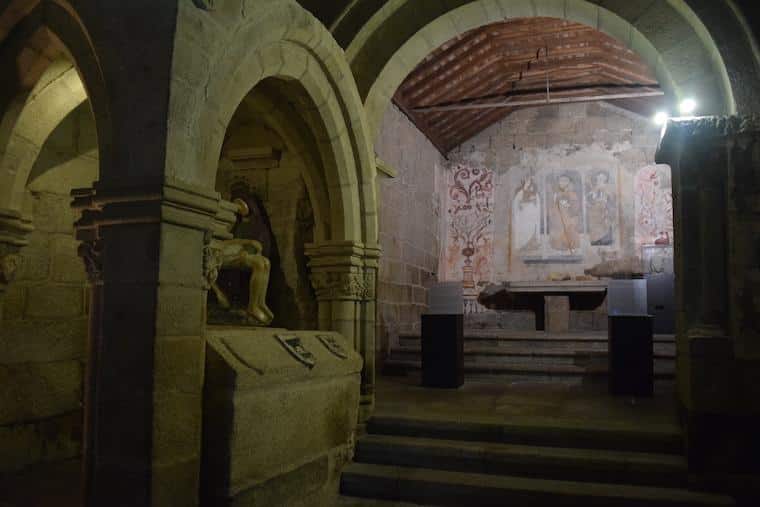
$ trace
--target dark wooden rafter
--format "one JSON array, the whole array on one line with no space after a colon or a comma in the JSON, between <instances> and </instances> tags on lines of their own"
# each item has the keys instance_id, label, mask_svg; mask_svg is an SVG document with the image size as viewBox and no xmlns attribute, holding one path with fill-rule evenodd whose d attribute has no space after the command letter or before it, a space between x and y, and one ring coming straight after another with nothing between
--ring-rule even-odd
<instances>
[{"instance_id":1,"label":"dark wooden rafter","mask_svg":"<svg viewBox=\"0 0 760 507\"><path fill-rule=\"evenodd\" d=\"M399 88L394 98L396 104L434 144L444 154L467 139L520 108L546 102L547 80L549 87L549 103L604 100L641 114L649 114L663 102L657 81L653 73L634 52L618 41L588 26L552 18L527 18L498 23L478 28L449 41L428 56L407 78ZM499 103L499 107L490 107L494 103Z\"/></svg>"}]
</instances>

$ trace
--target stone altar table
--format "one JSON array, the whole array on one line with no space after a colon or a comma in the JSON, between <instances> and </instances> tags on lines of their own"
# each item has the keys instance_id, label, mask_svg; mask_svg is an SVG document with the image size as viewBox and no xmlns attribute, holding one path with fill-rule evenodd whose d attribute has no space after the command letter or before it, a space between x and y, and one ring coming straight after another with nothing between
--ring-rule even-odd
<instances>
[{"instance_id":1,"label":"stone altar table","mask_svg":"<svg viewBox=\"0 0 760 507\"><path fill-rule=\"evenodd\" d=\"M570 313L571 306L578 308L589 309L597 308L603 303L606 296L608 282L604 280L569 280L565 281L525 281L505 282L487 287L479 297L479 301L485 306L495 309L530 309L536 312L536 328L556 333L569 331Z\"/></svg>"},{"instance_id":2,"label":"stone altar table","mask_svg":"<svg viewBox=\"0 0 760 507\"><path fill-rule=\"evenodd\" d=\"M206 329L206 362L203 413L203 433L202 494L205 504L243 507L265 505L299 505L332 506L336 502L340 469L351 457L358 414L362 359L339 333L318 331L292 331L276 328L213 326Z\"/></svg>"}]
</instances>

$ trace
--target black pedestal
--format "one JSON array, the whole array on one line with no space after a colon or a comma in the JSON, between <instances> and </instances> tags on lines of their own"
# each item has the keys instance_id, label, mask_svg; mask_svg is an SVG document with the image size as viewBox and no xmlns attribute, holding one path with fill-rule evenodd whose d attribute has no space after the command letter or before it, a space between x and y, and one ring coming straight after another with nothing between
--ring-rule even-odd
<instances>
[{"instance_id":1,"label":"black pedestal","mask_svg":"<svg viewBox=\"0 0 760 507\"><path fill-rule=\"evenodd\" d=\"M642 396L652 396L654 383L653 332L653 318L648 315L617 315L608 317L609 371L609 390L611 395Z\"/></svg>"},{"instance_id":2,"label":"black pedestal","mask_svg":"<svg viewBox=\"0 0 760 507\"><path fill-rule=\"evenodd\" d=\"M463 314L448 314L446 315L422 315L421 321L422 333L422 384L426 387L449 388L459 388L464 382L463 320Z\"/></svg>"}]
</instances>

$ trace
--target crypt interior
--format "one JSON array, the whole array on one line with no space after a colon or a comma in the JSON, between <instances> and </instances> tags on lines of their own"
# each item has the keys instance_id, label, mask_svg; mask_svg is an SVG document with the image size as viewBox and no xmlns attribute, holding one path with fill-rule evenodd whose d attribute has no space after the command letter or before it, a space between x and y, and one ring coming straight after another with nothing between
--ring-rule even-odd
<instances>
[{"instance_id":1,"label":"crypt interior","mask_svg":"<svg viewBox=\"0 0 760 507\"><path fill-rule=\"evenodd\" d=\"M548 505L649 506L755 506L760 500L760 14L753 0L26 0L5 0L0 12L0 507L284 506L369 507Z\"/></svg>"}]
</instances>

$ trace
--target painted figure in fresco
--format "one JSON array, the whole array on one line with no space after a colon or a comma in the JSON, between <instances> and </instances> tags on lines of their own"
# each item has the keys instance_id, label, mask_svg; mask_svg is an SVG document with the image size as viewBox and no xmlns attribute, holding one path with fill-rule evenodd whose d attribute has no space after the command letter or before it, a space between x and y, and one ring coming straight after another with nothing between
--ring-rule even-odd
<instances>
[{"instance_id":1,"label":"painted figure in fresco","mask_svg":"<svg viewBox=\"0 0 760 507\"><path fill-rule=\"evenodd\" d=\"M575 189L575 185L569 174L562 174L557 178L553 197L549 207L550 229L550 245L554 250L563 251L568 251L571 255L575 254L579 246L579 234L581 222L581 204L579 196Z\"/></svg>"},{"instance_id":2,"label":"painted figure in fresco","mask_svg":"<svg viewBox=\"0 0 760 507\"><path fill-rule=\"evenodd\" d=\"M235 238L228 240L220 241L221 268L227 268L251 272L249 287L249 302L245 311L257 324L266 326L272 322L274 315L265 302L269 282L271 265L269 260L262 254L263 248L261 242L251 239ZM231 303L216 281L210 283L220 307L228 311L231 307ZM239 218L238 224L245 224L245 218L251 214L248 204L242 199L237 198L233 201L238 207L237 213Z\"/></svg>"},{"instance_id":3,"label":"painted figure in fresco","mask_svg":"<svg viewBox=\"0 0 760 507\"><path fill-rule=\"evenodd\" d=\"M533 252L540 249L541 213L541 199L534 178L531 176L523 180L522 184L514 198L512 206L512 244L515 251L521 253Z\"/></svg>"},{"instance_id":4,"label":"painted figure in fresco","mask_svg":"<svg viewBox=\"0 0 760 507\"><path fill-rule=\"evenodd\" d=\"M615 202L610 183L610 175L605 171L599 171L593 174L590 191L587 194L587 215L589 239L592 246L607 246L613 244L614 240L614 234Z\"/></svg>"}]
</instances>

